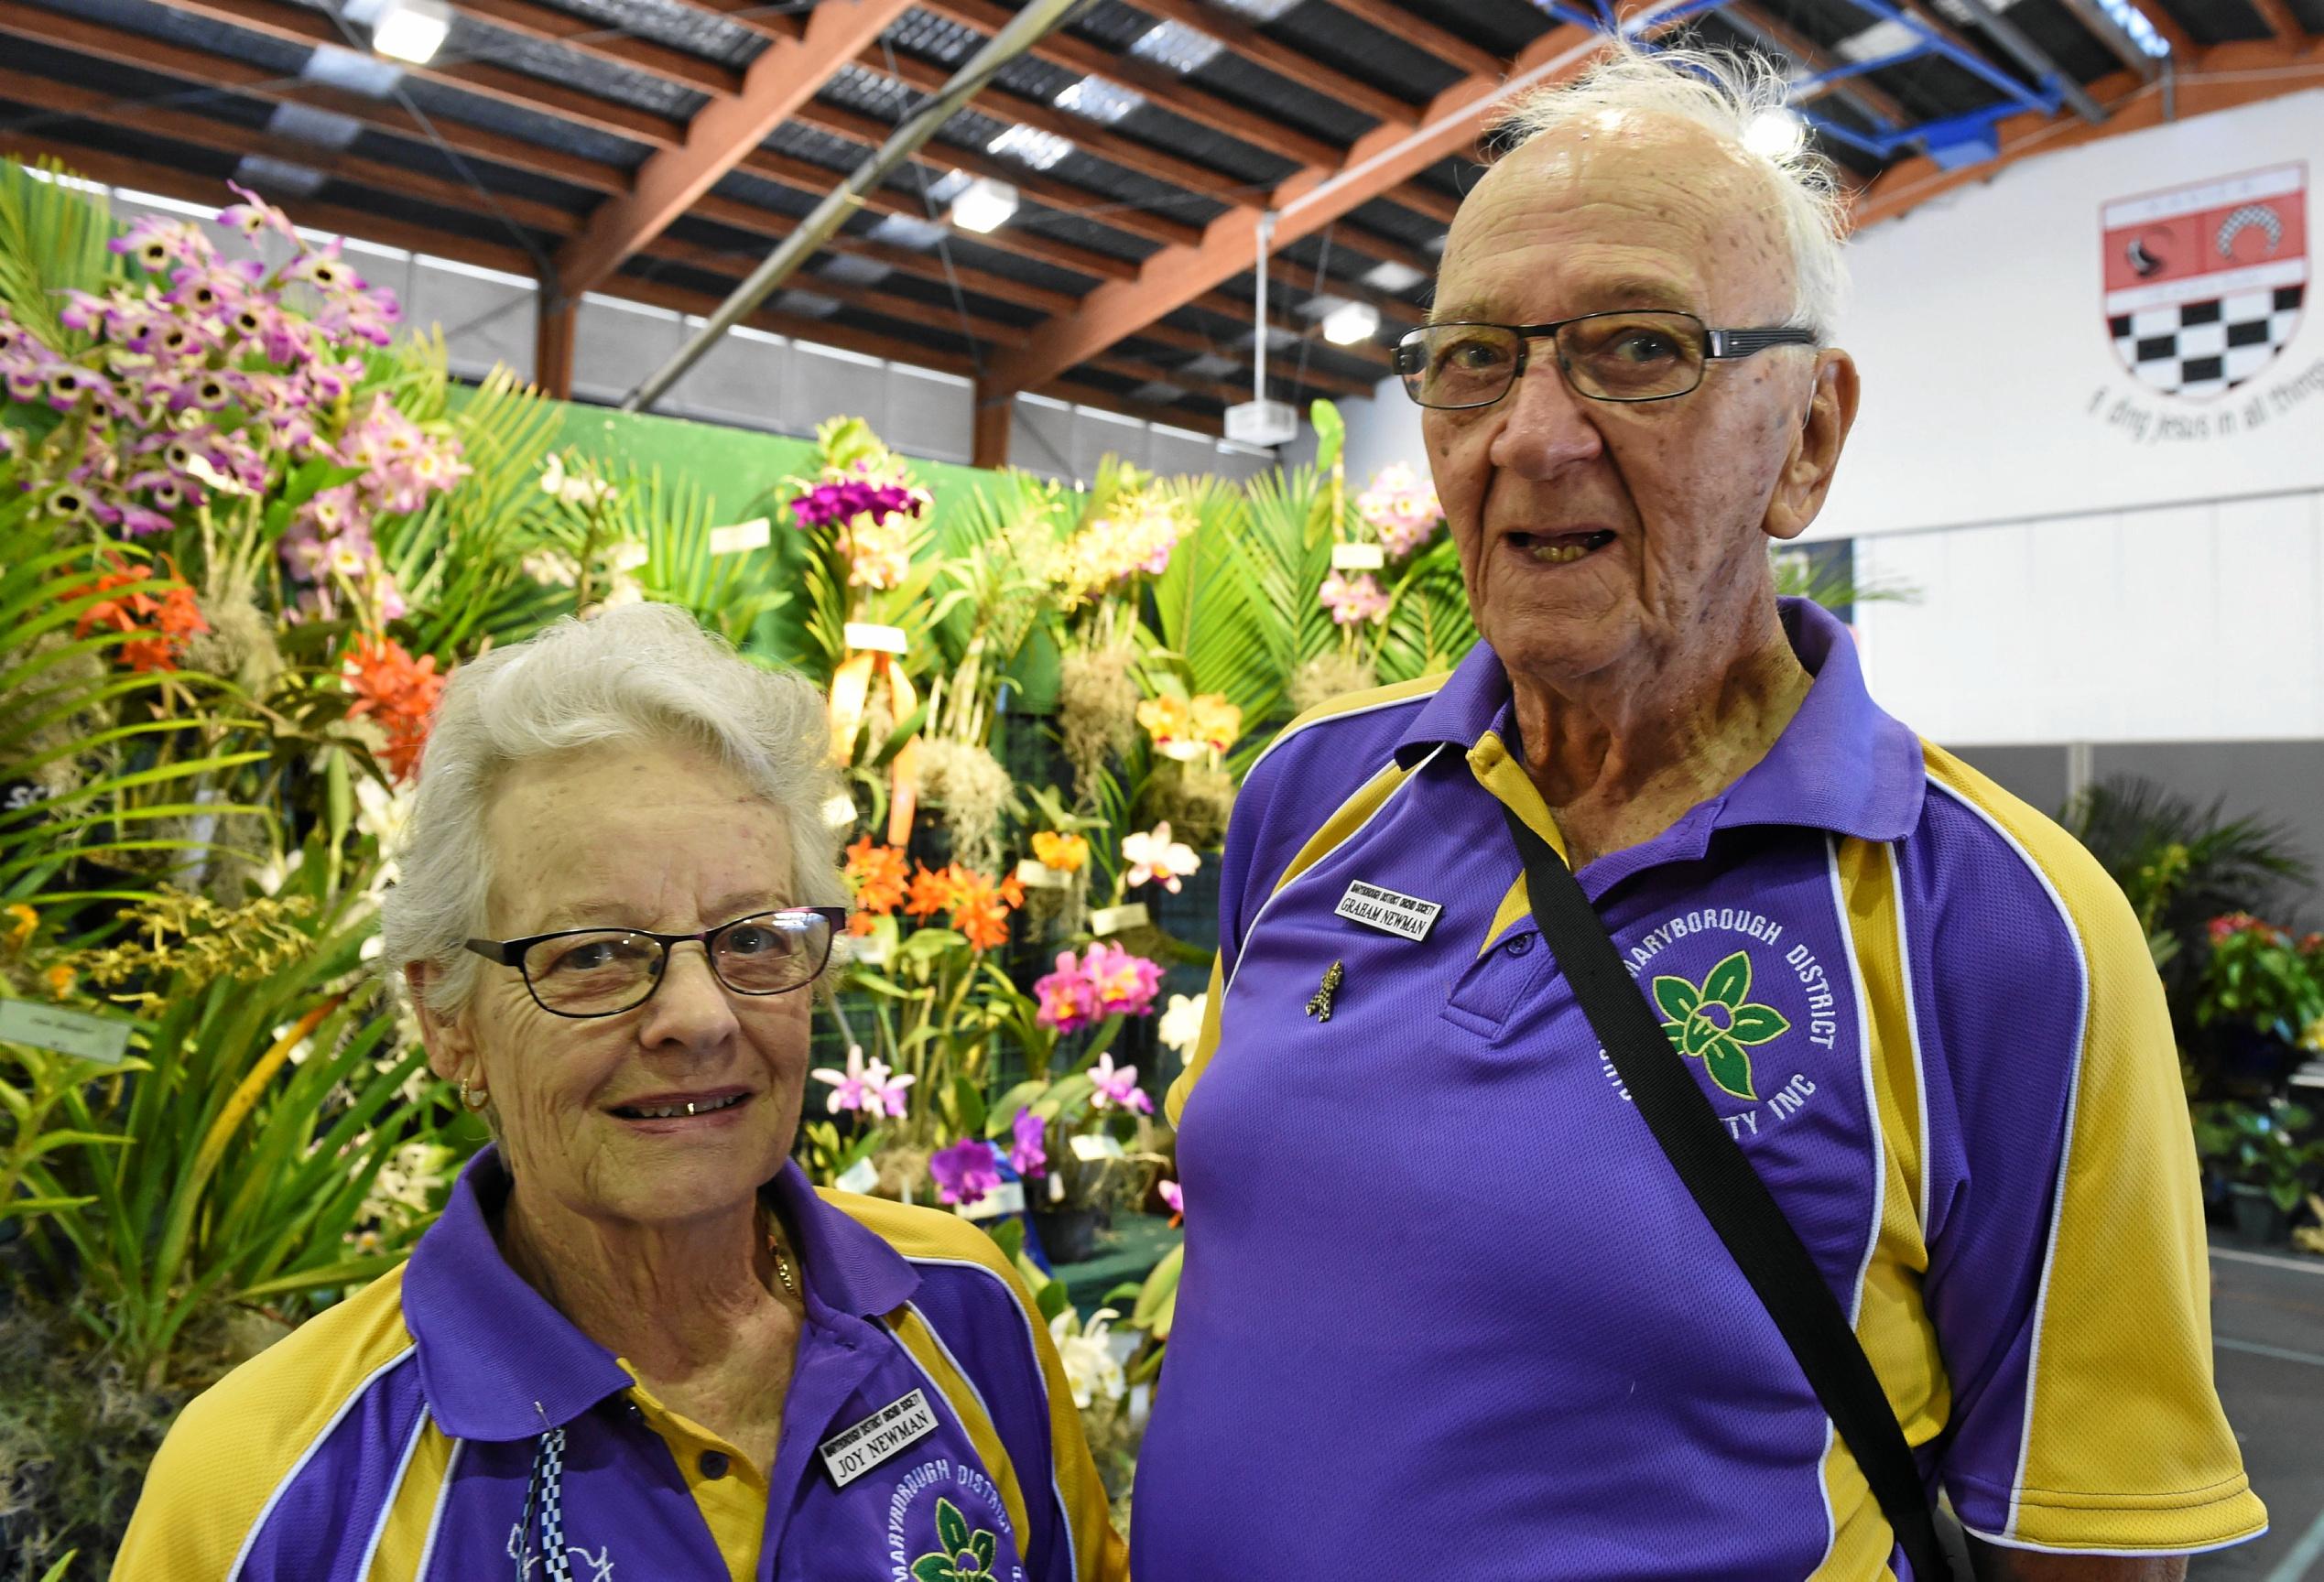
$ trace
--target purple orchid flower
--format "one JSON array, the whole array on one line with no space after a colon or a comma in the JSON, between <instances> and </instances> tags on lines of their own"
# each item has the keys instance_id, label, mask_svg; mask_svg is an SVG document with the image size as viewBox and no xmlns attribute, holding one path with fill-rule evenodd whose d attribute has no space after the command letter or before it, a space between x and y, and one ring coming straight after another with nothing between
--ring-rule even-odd
<instances>
[{"instance_id":1,"label":"purple orchid flower","mask_svg":"<svg viewBox=\"0 0 2324 1582\"><path fill-rule=\"evenodd\" d=\"M929 1157L929 1173L938 1186L939 1200L947 1204L974 1204L1000 1185L998 1155L990 1143L964 1138L935 1153Z\"/></svg>"}]
</instances>

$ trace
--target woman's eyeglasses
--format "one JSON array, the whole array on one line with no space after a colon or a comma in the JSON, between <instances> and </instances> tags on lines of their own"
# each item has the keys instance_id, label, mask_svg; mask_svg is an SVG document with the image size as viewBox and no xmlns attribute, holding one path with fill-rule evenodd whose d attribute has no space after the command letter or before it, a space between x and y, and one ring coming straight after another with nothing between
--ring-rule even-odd
<instances>
[{"instance_id":1,"label":"woman's eyeglasses","mask_svg":"<svg viewBox=\"0 0 2324 1582\"><path fill-rule=\"evenodd\" d=\"M468 938L463 948L496 963L518 968L535 1002L551 1014L576 1019L613 1015L645 1003L664 981L672 947L689 941L700 942L718 982L734 993L763 997L796 990L814 981L823 970L847 912L841 907L803 907L759 912L698 933L672 934L636 929L582 928L563 930L504 941Z\"/></svg>"}]
</instances>

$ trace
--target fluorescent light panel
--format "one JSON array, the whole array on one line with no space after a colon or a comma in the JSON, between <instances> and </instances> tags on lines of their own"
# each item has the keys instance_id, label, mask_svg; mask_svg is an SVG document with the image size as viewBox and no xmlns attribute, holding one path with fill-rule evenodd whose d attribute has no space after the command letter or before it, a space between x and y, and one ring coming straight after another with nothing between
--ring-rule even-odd
<instances>
[{"instance_id":1,"label":"fluorescent light panel","mask_svg":"<svg viewBox=\"0 0 2324 1582\"><path fill-rule=\"evenodd\" d=\"M990 233L1006 223L1019 209L1018 190L1011 183L983 176L969 184L953 201L951 215L954 225L975 233Z\"/></svg>"},{"instance_id":2,"label":"fluorescent light panel","mask_svg":"<svg viewBox=\"0 0 2324 1582\"><path fill-rule=\"evenodd\" d=\"M1102 125L1113 125L1148 103L1143 94L1102 78L1086 77L1068 85L1053 101L1059 108Z\"/></svg>"},{"instance_id":3,"label":"fluorescent light panel","mask_svg":"<svg viewBox=\"0 0 2324 1582\"><path fill-rule=\"evenodd\" d=\"M374 99L384 99L394 92L403 75L401 69L393 63L335 45L319 45L301 66L301 79Z\"/></svg>"},{"instance_id":4,"label":"fluorescent light panel","mask_svg":"<svg viewBox=\"0 0 2324 1582\"><path fill-rule=\"evenodd\" d=\"M1404 292L1414 288L1428 281L1428 275L1398 261L1387 261L1375 266L1360 276L1362 282L1377 289L1394 292Z\"/></svg>"},{"instance_id":5,"label":"fluorescent light panel","mask_svg":"<svg viewBox=\"0 0 2324 1582\"><path fill-rule=\"evenodd\" d=\"M931 221L902 214L890 214L881 218L867 233L870 239L887 244L907 247L917 251L927 251L936 246L945 234L944 227Z\"/></svg>"},{"instance_id":6,"label":"fluorescent light panel","mask_svg":"<svg viewBox=\"0 0 2324 1582\"><path fill-rule=\"evenodd\" d=\"M1378 309L1368 303L1351 302L1325 316L1320 326L1325 339L1333 344L1351 345L1372 340L1378 332L1382 318Z\"/></svg>"},{"instance_id":7,"label":"fluorescent light panel","mask_svg":"<svg viewBox=\"0 0 2324 1582\"><path fill-rule=\"evenodd\" d=\"M1066 138L1029 126L1015 125L1005 131L988 145L988 152L1015 158L1038 171L1049 170L1074 151L1074 145Z\"/></svg>"},{"instance_id":8,"label":"fluorescent light panel","mask_svg":"<svg viewBox=\"0 0 2324 1582\"><path fill-rule=\"evenodd\" d=\"M451 31L451 11L441 0L391 0L373 23L373 47L378 54L416 64L423 64L434 59Z\"/></svg>"},{"instance_id":9,"label":"fluorescent light panel","mask_svg":"<svg viewBox=\"0 0 2324 1582\"><path fill-rule=\"evenodd\" d=\"M1129 53L1184 75L1199 70L1222 52L1224 45L1215 38L1178 22L1164 20L1131 44Z\"/></svg>"}]
</instances>

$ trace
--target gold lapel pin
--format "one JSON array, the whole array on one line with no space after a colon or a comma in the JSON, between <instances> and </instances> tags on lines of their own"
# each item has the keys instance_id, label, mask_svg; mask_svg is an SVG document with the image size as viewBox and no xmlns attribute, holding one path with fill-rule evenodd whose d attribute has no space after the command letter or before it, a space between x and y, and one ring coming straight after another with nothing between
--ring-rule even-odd
<instances>
[{"instance_id":1,"label":"gold lapel pin","mask_svg":"<svg viewBox=\"0 0 2324 1582\"><path fill-rule=\"evenodd\" d=\"M1319 991L1306 1002L1305 1014L1316 1017L1319 1023L1328 1023L1331 1017L1334 994L1342 984L1344 977L1342 961L1335 960L1324 974Z\"/></svg>"}]
</instances>

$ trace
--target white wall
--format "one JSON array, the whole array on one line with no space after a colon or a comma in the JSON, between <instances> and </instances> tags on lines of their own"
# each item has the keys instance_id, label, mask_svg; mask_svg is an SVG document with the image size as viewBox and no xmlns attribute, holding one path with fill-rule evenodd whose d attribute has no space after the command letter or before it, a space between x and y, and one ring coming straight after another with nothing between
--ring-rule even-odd
<instances>
[{"instance_id":1,"label":"white wall","mask_svg":"<svg viewBox=\"0 0 2324 1582\"><path fill-rule=\"evenodd\" d=\"M2285 164L2324 172L2324 92L2309 92L2029 159L1861 234L1850 246L1854 288L1841 336L1863 370L1864 406L1831 500L1810 537L1853 538L1860 573L1916 587L1917 603L1860 605L1857 623L1873 689L1894 712L1930 736L1960 745L2324 737L2324 313L2314 301L2271 365L2241 388L2213 400L2175 396L2145 383L2119 359L2106 322L2106 209L2123 200ZM1423 462L1417 409L1386 381L1374 400L1346 404L1352 479L1395 461ZM2313 203L2279 256L2315 253Z\"/></svg>"}]
</instances>

